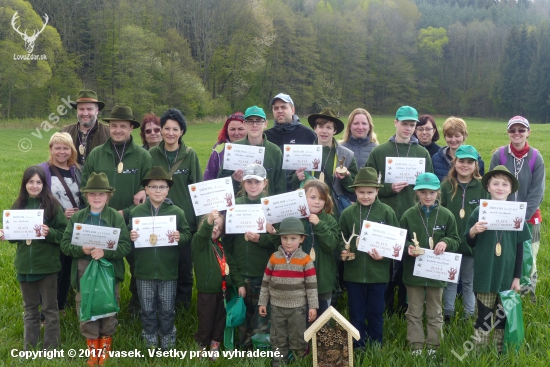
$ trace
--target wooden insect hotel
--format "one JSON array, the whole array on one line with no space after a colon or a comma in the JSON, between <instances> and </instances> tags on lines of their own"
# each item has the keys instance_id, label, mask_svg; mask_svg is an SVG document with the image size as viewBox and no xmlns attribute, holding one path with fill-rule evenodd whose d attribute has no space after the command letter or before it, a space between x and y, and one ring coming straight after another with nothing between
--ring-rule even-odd
<instances>
[{"instance_id":1,"label":"wooden insect hotel","mask_svg":"<svg viewBox=\"0 0 550 367\"><path fill-rule=\"evenodd\" d=\"M352 338L359 340L360 336L358 330L334 308L331 306L304 332L304 338L306 342L312 339L313 363L313 367L353 367L353 342Z\"/></svg>"}]
</instances>

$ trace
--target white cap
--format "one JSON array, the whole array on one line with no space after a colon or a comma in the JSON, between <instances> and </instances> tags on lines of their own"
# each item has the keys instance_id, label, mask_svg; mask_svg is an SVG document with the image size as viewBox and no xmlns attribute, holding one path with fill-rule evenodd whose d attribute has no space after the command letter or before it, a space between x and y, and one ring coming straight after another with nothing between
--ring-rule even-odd
<instances>
[{"instance_id":1,"label":"white cap","mask_svg":"<svg viewBox=\"0 0 550 367\"><path fill-rule=\"evenodd\" d=\"M279 92L271 101L271 105L273 105L276 99L281 99L283 102L292 104L294 107L294 103L290 96L288 94L280 93Z\"/></svg>"},{"instance_id":2,"label":"white cap","mask_svg":"<svg viewBox=\"0 0 550 367\"><path fill-rule=\"evenodd\" d=\"M520 124L524 126L528 129L530 129L530 125L527 119L523 117L518 115L511 118L508 123L507 128L508 130L512 125L516 124Z\"/></svg>"},{"instance_id":3,"label":"white cap","mask_svg":"<svg viewBox=\"0 0 550 367\"><path fill-rule=\"evenodd\" d=\"M251 164L245 167L243 174L243 181L245 181L251 179L255 179L260 181L264 181L266 178L267 174L265 169L262 165L256 164Z\"/></svg>"}]
</instances>

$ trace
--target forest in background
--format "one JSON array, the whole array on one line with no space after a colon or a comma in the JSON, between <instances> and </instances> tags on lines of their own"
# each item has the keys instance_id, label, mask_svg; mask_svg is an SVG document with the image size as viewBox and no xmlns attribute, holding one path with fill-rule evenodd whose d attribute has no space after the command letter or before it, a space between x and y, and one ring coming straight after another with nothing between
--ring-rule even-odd
<instances>
[{"instance_id":1,"label":"forest in background","mask_svg":"<svg viewBox=\"0 0 550 367\"><path fill-rule=\"evenodd\" d=\"M520 113L534 122L548 123L550 115L550 0L174 0L0 0L0 119L46 117L69 95L74 99L79 88L94 89L109 108L115 104L130 105L137 116L150 111L160 113L170 107L178 107L190 119L226 114L255 104L266 108L272 96L280 92L290 93L299 114L306 114L330 105L344 115L356 107L362 107L374 114L393 114L401 104L413 105L422 113L449 115L506 118ZM10 26L14 12L18 10L17 26L29 33L42 27L44 13L49 15L49 24L37 39L33 55L47 55L47 60L31 61L14 60L15 55L26 55L22 37Z\"/></svg>"}]
</instances>

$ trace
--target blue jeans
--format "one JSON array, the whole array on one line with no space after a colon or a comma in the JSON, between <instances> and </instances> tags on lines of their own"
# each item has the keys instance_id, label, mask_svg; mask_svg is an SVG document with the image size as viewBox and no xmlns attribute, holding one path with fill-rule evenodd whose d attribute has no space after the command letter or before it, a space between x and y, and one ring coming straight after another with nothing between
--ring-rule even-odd
<instances>
[{"instance_id":1,"label":"blue jeans","mask_svg":"<svg viewBox=\"0 0 550 367\"><path fill-rule=\"evenodd\" d=\"M354 348L364 347L368 339L370 343L377 342L382 345L383 335L383 316L385 305L385 292L387 287L387 283L359 283L346 281L345 284L348 294L348 305L351 323L359 332L361 338L358 342L354 340ZM367 326L364 321L367 321Z\"/></svg>"},{"instance_id":2,"label":"blue jeans","mask_svg":"<svg viewBox=\"0 0 550 367\"><path fill-rule=\"evenodd\" d=\"M463 255L460 270L460 278L462 282L462 292L464 312L466 317L473 317L475 310L475 296L473 290L474 264L474 260L473 256L469 256ZM454 306L457 293L457 283L452 283L448 282L446 287L443 292L444 311L445 315L453 315L456 307Z\"/></svg>"}]
</instances>

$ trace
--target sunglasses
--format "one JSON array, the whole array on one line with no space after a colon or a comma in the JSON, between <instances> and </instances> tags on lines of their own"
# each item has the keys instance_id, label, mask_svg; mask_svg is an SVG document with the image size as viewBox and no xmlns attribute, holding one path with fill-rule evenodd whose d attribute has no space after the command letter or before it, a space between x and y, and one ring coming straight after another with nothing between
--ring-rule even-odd
<instances>
[{"instance_id":1,"label":"sunglasses","mask_svg":"<svg viewBox=\"0 0 550 367\"><path fill-rule=\"evenodd\" d=\"M507 131L512 134L520 132L518 133L524 133L529 130L525 129L508 129Z\"/></svg>"},{"instance_id":2,"label":"sunglasses","mask_svg":"<svg viewBox=\"0 0 550 367\"><path fill-rule=\"evenodd\" d=\"M160 133L161 129L159 128L156 128L152 129L146 129L144 130L146 134L151 134L153 132L157 134Z\"/></svg>"}]
</instances>

